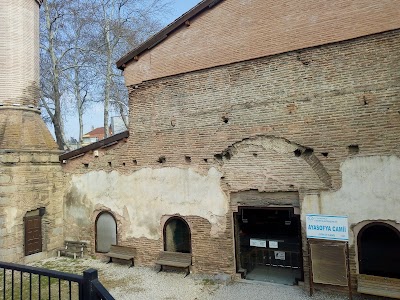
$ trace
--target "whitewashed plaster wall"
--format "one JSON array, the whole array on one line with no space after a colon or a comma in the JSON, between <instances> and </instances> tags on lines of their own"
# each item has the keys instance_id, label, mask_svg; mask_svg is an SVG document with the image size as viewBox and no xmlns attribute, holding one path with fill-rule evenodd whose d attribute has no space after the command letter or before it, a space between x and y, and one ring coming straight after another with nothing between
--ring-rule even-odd
<instances>
[{"instance_id":1,"label":"whitewashed plaster wall","mask_svg":"<svg viewBox=\"0 0 400 300\"><path fill-rule=\"evenodd\" d=\"M348 216L349 226L354 225L366 220L375 220L400 222L400 159L396 156L372 156L370 157L355 157L347 159L341 166L342 178L342 186L338 191L332 192L321 192L321 194L305 195L302 205L302 220L305 225L305 214L322 214L331 215ZM355 236L350 231L349 238L349 243L353 245Z\"/></svg>"},{"instance_id":2,"label":"whitewashed plaster wall","mask_svg":"<svg viewBox=\"0 0 400 300\"><path fill-rule=\"evenodd\" d=\"M222 174L214 168L209 169L208 174L203 176L190 169L169 168L155 169L145 168L128 175L123 175L115 171L109 173L102 171L95 171L82 175L73 175L70 184L65 203L65 216L67 220L74 220L79 226L91 226L93 211L105 206L124 218L128 225L125 238L133 237L137 238L144 237L155 240L159 239L162 231L160 223L163 215L171 215L178 214L184 216L195 215L206 219L212 224L211 235L215 237L226 230L226 214L228 210L228 198L221 189L220 180Z\"/></svg>"}]
</instances>

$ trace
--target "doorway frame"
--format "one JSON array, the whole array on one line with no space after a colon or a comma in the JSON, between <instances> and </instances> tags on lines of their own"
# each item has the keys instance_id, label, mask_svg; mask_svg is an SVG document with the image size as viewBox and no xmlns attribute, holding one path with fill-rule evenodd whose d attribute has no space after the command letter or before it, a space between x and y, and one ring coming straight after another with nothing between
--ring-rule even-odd
<instances>
[{"instance_id":1,"label":"doorway frame","mask_svg":"<svg viewBox=\"0 0 400 300\"><path fill-rule=\"evenodd\" d=\"M240 242L239 232L238 219L243 209L264 210L292 210L291 214L295 215L294 213L295 209L300 207L289 205L276 205L260 206L242 205L238 205L236 211L233 211L232 218L233 216L233 231L235 258L235 270L237 274L241 274L242 277L244 270L241 266L240 253L240 246L239 242ZM302 225L301 214L298 214L299 218L298 231L298 237L300 245L300 268L301 278L298 280L303 282L305 277L304 272L304 257L303 244Z\"/></svg>"}]
</instances>

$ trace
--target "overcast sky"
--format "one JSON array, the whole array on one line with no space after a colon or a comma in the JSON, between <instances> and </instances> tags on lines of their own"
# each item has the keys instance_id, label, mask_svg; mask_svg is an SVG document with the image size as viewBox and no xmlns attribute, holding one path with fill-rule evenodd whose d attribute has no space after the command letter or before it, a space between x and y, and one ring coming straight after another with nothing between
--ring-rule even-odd
<instances>
[{"instance_id":1,"label":"overcast sky","mask_svg":"<svg viewBox=\"0 0 400 300\"><path fill-rule=\"evenodd\" d=\"M202 0L172 0L172 6L171 13L167 16L163 22L165 26L172 22L200 2ZM88 113L84 117L84 133L91 131L92 127L96 128L99 127L103 127L103 109L101 105L98 105L91 108ZM79 128L78 121L77 117L72 116L68 116L64 124L65 128L65 137L69 140L70 136L78 139L79 133ZM117 115L112 113L110 115L112 116ZM50 129L53 134L53 130L51 127Z\"/></svg>"}]
</instances>

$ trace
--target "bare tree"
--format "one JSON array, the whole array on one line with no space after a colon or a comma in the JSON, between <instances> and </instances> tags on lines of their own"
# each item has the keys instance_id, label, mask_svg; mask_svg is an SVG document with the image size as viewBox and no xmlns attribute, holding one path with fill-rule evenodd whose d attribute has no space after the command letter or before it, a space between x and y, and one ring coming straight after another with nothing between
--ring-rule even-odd
<instances>
[{"instance_id":1,"label":"bare tree","mask_svg":"<svg viewBox=\"0 0 400 300\"><path fill-rule=\"evenodd\" d=\"M79 134L78 143L81 147L83 138L83 116L85 111L90 104L90 102L94 99L93 94L95 95L96 87L93 83L95 79L95 74L92 67L96 62L95 57L95 52L90 49L90 42L92 38L91 30L92 26L91 11L93 4L82 1L76 1L70 9L71 20L67 34L73 49L71 50L68 61L70 68L69 72L66 72L66 77L68 81L68 85L72 95L74 95L76 111L78 115L79 129Z\"/></svg>"},{"instance_id":2,"label":"bare tree","mask_svg":"<svg viewBox=\"0 0 400 300\"><path fill-rule=\"evenodd\" d=\"M61 99L63 94L63 87L62 78L64 65L63 64L66 55L71 49L65 46L65 39L63 29L63 23L67 22L66 15L68 0L64 1L55 1L43 0L43 13L41 17L42 22L40 47L41 51L41 92L42 90L41 104L45 109L54 127L55 134L57 143L60 149L64 149L66 140L64 134L64 127L63 123Z\"/></svg>"},{"instance_id":3,"label":"bare tree","mask_svg":"<svg viewBox=\"0 0 400 300\"><path fill-rule=\"evenodd\" d=\"M96 41L100 42L96 48L100 50L99 55L102 59L101 74L103 78L104 122L105 136L109 134L108 128L110 105L112 101L118 109L127 127L126 119L124 120L127 105L121 103L127 104L128 96L126 92L121 91L122 74L115 66L115 62L126 52L140 43L144 37L156 31L160 26L154 19L155 15L165 12L168 2L161 0L98 0L96 19L100 30L98 31L99 37Z\"/></svg>"},{"instance_id":4,"label":"bare tree","mask_svg":"<svg viewBox=\"0 0 400 300\"><path fill-rule=\"evenodd\" d=\"M155 18L165 11L168 4L166 0L44 0L41 18L41 87L42 91L41 104L47 113L47 117L53 125L57 142L60 149L66 149L66 140L64 134L64 118L68 115L70 108L75 106L79 124L79 142L82 143L85 110L92 101L101 102L104 106L104 136L109 136L109 116L111 107L120 113L127 127L126 117L128 105L128 96L120 70L116 68L115 63L124 53L136 46L148 36L160 27Z\"/></svg>"}]
</instances>

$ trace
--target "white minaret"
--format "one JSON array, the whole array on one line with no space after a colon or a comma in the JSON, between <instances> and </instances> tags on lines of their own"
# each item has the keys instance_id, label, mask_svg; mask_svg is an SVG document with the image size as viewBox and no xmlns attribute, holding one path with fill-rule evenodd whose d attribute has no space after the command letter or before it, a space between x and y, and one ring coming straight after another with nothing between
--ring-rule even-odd
<instances>
[{"instance_id":1,"label":"white minaret","mask_svg":"<svg viewBox=\"0 0 400 300\"><path fill-rule=\"evenodd\" d=\"M39 10L42 0L15 0L11 1L1 0L0 5L0 149L23 150L55 150L57 147L47 128L42 120L38 109L39 91Z\"/></svg>"}]
</instances>

